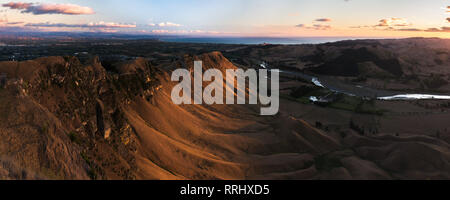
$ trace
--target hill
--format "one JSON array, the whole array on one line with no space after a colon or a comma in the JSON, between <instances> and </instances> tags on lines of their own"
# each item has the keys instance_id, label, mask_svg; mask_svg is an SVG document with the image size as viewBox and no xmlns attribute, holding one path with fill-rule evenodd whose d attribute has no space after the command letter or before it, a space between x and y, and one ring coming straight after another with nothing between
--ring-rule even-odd
<instances>
[{"instance_id":1,"label":"hill","mask_svg":"<svg viewBox=\"0 0 450 200\"><path fill-rule=\"evenodd\" d=\"M448 144L442 140L423 136L408 137L374 136L361 135L349 129L347 136L337 135L315 126L293 113L298 104L283 108L277 116L259 116L258 105L176 105L172 103L170 95L174 82L169 81L169 73L175 68L192 69L194 60L202 60L204 69L215 68L223 70L237 67L218 51L197 55L187 55L175 61L167 68L156 67L149 60L142 58L111 63L105 68L97 57L92 57L82 62L76 57L50 57L20 62L0 62L0 73L7 73L8 79L5 88L0 89L0 178L5 179L341 179L444 178L450 177L450 162Z\"/></svg>"}]
</instances>

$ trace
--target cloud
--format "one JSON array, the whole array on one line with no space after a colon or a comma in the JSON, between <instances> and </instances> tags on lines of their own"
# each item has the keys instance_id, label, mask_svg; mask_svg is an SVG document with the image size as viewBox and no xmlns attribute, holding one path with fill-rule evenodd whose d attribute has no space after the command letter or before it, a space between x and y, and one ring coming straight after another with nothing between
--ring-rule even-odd
<instances>
[{"instance_id":1,"label":"cloud","mask_svg":"<svg viewBox=\"0 0 450 200\"><path fill-rule=\"evenodd\" d=\"M450 27L443 27L439 28L432 28L424 29L412 28L396 29L391 29L389 30L397 31L401 31L418 32L446 32L444 33L450 32Z\"/></svg>"},{"instance_id":2,"label":"cloud","mask_svg":"<svg viewBox=\"0 0 450 200\"><path fill-rule=\"evenodd\" d=\"M378 25L375 26L381 27L385 27L400 26L408 26L412 24L408 23L406 19L400 18L389 18L387 19L382 19L380 20Z\"/></svg>"},{"instance_id":3,"label":"cloud","mask_svg":"<svg viewBox=\"0 0 450 200\"><path fill-rule=\"evenodd\" d=\"M332 28L330 25L326 25L322 23L325 22L330 22L333 20L329 18L321 18L314 20L315 21L311 24L299 24L294 27L300 28L314 30L328 30ZM315 22L317 23L314 23Z\"/></svg>"},{"instance_id":4,"label":"cloud","mask_svg":"<svg viewBox=\"0 0 450 200\"><path fill-rule=\"evenodd\" d=\"M136 24L124 24L122 23L106 22L91 23L93 22L87 24L87 27L91 27L108 28L135 28L137 27Z\"/></svg>"},{"instance_id":5,"label":"cloud","mask_svg":"<svg viewBox=\"0 0 450 200\"><path fill-rule=\"evenodd\" d=\"M33 3L29 3L17 2L11 2L1 5L4 7L9 7L11 9L17 9L21 10L23 9L27 9L33 5Z\"/></svg>"},{"instance_id":6,"label":"cloud","mask_svg":"<svg viewBox=\"0 0 450 200\"><path fill-rule=\"evenodd\" d=\"M357 29L364 28L373 28L373 26L369 26L365 25L364 26L360 25L358 26L351 26L348 28L353 28Z\"/></svg>"},{"instance_id":7,"label":"cloud","mask_svg":"<svg viewBox=\"0 0 450 200\"><path fill-rule=\"evenodd\" d=\"M424 31L429 32L450 32L450 27L442 27L440 28L430 28Z\"/></svg>"},{"instance_id":8,"label":"cloud","mask_svg":"<svg viewBox=\"0 0 450 200\"><path fill-rule=\"evenodd\" d=\"M332 28L330 25L315 24L311 25L301 24L299 24L294 27L301 28L315 30L328 30Z\"/></svg>"},{"instance_id":9,"label":"cloud","mask_svg":"<svg viewBox=\"0 0 450 200\"><path fill-rule=\"evenodd\" d=\"M389 18L387 19L383 19L379 21L379 24L370 26L353 26L349 28L369 28L377 30L393 31L397 31L418 32L444 32L446 33L450 32L450 27L431 28L425 29L416 28L412 27L407 27L413 25L409 23L405 19L401 18ZM446 18L448 19L446 20L450 22L450 18ZM382 29L378 28L382 27Z\"/></svg>"},{"instance_id":10,"label":"cloud","mask_svg":"<svg viewBox=\"0 0 450 200\"><path fill-rule=\"evenodd\" d=\"M103 22L93 23L93 22L85 24L75 24L55 23L50 23L46 22L48 23L31 23L25 24L25 26L32 27L52 27L71 28L134 28L138 27L134 24L126 24L110 22Z\"/></svg>"},{"instance_id":11,"label":"cloud","mask_svg":"<svg viewBox=\"0 0 450 200\"><path fill-rule=\"evenodd\" d=\"M182 25L170 22L162 22L164 23L159 23L158 26L161 27L179 27Z\"/></svg>"},{"instance_id":12,"label":"cloud","mask_svg":"<svg viewBox=\"0 0 450 200\"><path fill-rule=\"evenodd\" d=\"M394 29L400 31L417 32L424 31L424 30L416 28L404 28L400 29Z\"/></svg>"},{"instance_id":13,"label":"cloud","mask_svg":"<svg viewBox=\"0 0 450 200\"><path fill-rule=\"evenodd\" d=\"M312 26L315 28L313 29L318 30L327 30L331 29L331 26L329 25L324 25L316 24Z\"/></svg>"},{"instance_id":14,"label":"cloud","mask_svg":"<svg viewBox=\"0 0 450 200\"><path fill-rule=\"evenodd\" d=\"M170 33L169 30L153 30L150 32L158 34L163 34Z\"/></svg>"},{"instance_id":15,"label":"cloud","mask_svg":"<svg viewBox=\"0 0 450 200\"><path fill-rule=\"evenodd\" d=\"M148 26L155 27L179 27L183 26L180 24L178 24L170 22L162 22L157 24L153 23L148 24Z\"/></svg>"},{"instance_id":16,"label":"cloud","mask_svg":"<svg viewBox=\"0 0 450 200\"><path fill-rule=\"evenodd\" d=\"M215 31L194 30L172 30L160 29L156 29L158 30L153 30L149 31L143 30L139 32L144 33L161 34L193 34L191 35L206 34L210 35L213 34L221 34L221 32Z\"/></svg>"},{"instance_id":17,"label":"cloud","mask_svg":"<svg viewBox=\"0 0 450 200\"><path fill-rule=\"evenodd\" d=\"M5 24L10 25L15 25L24 24L24 22L8 22Z\"/></svg>"},{"instance_id":18,"label":"cloud","mask_svg":"<svg viewBox=\"0 0 450 200\"><path fill-rule=\"evenodd\" d=\"M318 19L314 20L317 22L330 22L333 20L329 18L320 18Z\"/></svg>"},{"instance_id":19,"label":"cloud","mask_svg":"<svg viewBox=\"0 0 450 200\"><path fill-rule=\"evenodd\" d=\"M0 24L0 31L5 32L3 33L12 32L32 32L35 30L31 29L27 28L28 27L16 26L1 26Z\"/></svg>"},{"instance_id":20,"label":"cloud","mask_svg":"<svg viewBox=\"0 0 450 200\"><path fill-rule=\"evenodd\" d=\"M13 2L2 4L2 6L5 7L12 9L21 10L22 13L30 13L35 15L52 14L78 15L88 15L93 14L95 13L92 8L86 7L81 6L73 4L49 4L33 3Z\"/></svg>"},{"instance_id":21,"label":"cloud","mask_svg":"<svg viewBox=\"0 0 450 200\"><path fill-rule=\"evenodd\" d=\"M8 19L6 15L5 16L0 18L0 25L4 26L5 25L14 25L12 26L22 24L25 22L15 21L17 22L10 22Z\"/></svg>"}]
</instances>

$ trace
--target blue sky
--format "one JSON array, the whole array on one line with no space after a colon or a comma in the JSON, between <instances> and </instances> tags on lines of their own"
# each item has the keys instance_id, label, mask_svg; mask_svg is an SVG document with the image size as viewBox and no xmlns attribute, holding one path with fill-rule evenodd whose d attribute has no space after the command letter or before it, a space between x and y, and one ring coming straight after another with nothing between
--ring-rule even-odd
<instances>
[{"instance_id":1,"label":"blue sky","mask_svg":"<svg viewBox=\"0 0 450 200\"><path fill-rule=\"evenodd\" d=\"M43 31L51 31L59 29L69 31L112 31L123 32L165 34L230 35L247 36L390 36L429 36L450 37L450 31L446 28L450 27L449 12L450 1L440 0L314 0L163 0L60 0L30 1L14 1L0 0L3 5L0 9L3 21L9 21L3 28L10 26L26 28ZM31 8L37 8L41 5L73 5L92 9L93 13L71 14L54 12L47 14L32 12L36 10L14 9L10 6L4 6L9 3L33 3ZM104 25L125 24L134 26L123 27ZM81 26L81 24L91 24L91 26Z\"/></svg>"}]
</instances>

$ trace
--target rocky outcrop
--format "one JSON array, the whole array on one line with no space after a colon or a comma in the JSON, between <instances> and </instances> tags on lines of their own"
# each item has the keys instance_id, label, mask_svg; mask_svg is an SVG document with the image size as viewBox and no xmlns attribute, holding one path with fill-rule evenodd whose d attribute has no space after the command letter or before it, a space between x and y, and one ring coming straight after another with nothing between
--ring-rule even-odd
<instances>
[{"instance_id":1,"label":"rocky outcrop","mask_svg":"<svg viewBox=\"0 0 450 200\"><path fill-rule=\"evenodd\" d=\"M0 125L0 131L3 143L0 143L0 156L6 156L11 159L7 163L13 163L19 167L32 172L38 177L53 179L133 179L136 168L135 160L132 155L136 147L131 138L129 126L123 117L122 107L136 97L142 97L158 86L157 80L148 80L157 72L147 63L137 71L123 76L105 71L97 57L88 58L83 65L76 57L51 57L22 62L0 62L0 73L8 73L13 78L21 81L16 81L5 89L0 91L1 105L0 112L5 116ZM22 178L31 179L33 176L15 176L16 172L4 173L5 177L21 179ZM16 107L26 111L18 113L7 111Z\"/></svg>"},{"instance_id":2,"label":"rocky outcrop","mask_svg":"<svg viewBox=\"0 0 450 200\"><path fill-rule=\"evenodd\" d=\"M96 109L96 114L97 130L97 134L101 136L104 136L105 134L105 124L103 115L104 111L104 107L103 103L99 100L97 98L96 102L95 111Z\"/></svg>"}]
</instances>

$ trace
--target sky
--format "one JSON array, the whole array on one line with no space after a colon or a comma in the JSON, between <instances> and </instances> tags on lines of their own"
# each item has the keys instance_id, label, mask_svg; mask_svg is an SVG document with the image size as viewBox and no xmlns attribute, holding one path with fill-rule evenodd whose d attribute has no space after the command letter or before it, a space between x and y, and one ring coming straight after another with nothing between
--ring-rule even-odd
<instances>
[{"instance_id":1,"label":"sky","mask_svg":"<svg viewBox=\"0 0 450 200\"><path fill-rule=\"evenodd\" d=\"M31 31L108 32L157 35L229 36L252 37L389 37L435 37L450 38L450 0L163 0L44 0L22 1L0 0L0 31Z\"/></svg>"}]
</instances>

